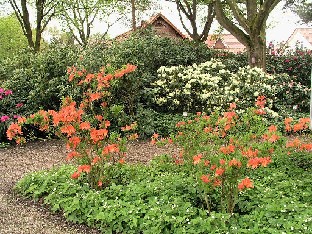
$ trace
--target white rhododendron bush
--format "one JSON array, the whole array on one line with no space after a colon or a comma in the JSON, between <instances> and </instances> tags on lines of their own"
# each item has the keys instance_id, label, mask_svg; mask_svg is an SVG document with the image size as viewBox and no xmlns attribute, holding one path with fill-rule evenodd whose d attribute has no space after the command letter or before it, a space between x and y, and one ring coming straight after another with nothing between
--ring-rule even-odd
<instances>
[{"instance_id":1,"label":"white rhododendron bush","mask_svg":"<svg viewBox=\"0 0 312 234\"><path fill-rule=\"evenodd\" d=\"M193 112L200 111L210 112L217 109L226 109L229 103L235 102L241 110L245 109L254 105L255 101L258 96L266 96L267 104L267 111L273 115L278 115L271 110L277 89L273 84L274 80L274 76L264 73L261 69L257 68L244 67L239 69L237 73L233 73L226 69L225 65L220 60L211 60L204 63L187 66L160 67L158 70L158 79L152 85L152 91L154 98L154 103L160 108L166 111L176 111L180 112L185 111Z\"/></svg>"}]
</instances>

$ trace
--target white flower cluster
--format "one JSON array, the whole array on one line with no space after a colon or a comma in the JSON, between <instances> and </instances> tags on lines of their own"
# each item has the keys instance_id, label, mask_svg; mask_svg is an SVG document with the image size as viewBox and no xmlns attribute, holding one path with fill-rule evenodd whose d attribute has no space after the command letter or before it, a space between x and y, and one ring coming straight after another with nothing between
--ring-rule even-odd
<instances>
[{"instance_id":1,"label":"white flower cluster","mask_svg":"<svg viewBox=\"0 0 312 234\"><path fill-rule=\"evenodd\" d=\"M260 68L241 67L238 72L233 73L226 68L224 64L219 60L213 59L204 63L187 66L160 67L158 71L158 79L152 85L152 93L154 97L154 101L157 105L162 106L175 111L204 111L209 112L213 110L217 107L223 109L227 108L229 103L236 102L237 106L243 109L254 105L256 99L259 95L263 95L267 97L267 102L272 106L272 99L269 98L274 96L277 88L271 85L274 77L264 73Z\"/></svg>"}]
</instances>

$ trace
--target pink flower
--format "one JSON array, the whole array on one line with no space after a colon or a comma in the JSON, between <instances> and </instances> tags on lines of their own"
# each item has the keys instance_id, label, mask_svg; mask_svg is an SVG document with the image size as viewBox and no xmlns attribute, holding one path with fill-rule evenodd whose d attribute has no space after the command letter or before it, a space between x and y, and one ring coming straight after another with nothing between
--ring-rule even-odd
<instances>
[{"instance_id":1,"label":"pink flower","mask_svg":"<svg viewBox=\"0 0 312 234\"><path fill-rule=\"evenodd\" d=\"M5 115L1 117L0 120L2 122L4 122L10 119L9 116Z\"/></svg>"},{"instance_id":2,"label":"pink flower","mask_svg":"<svg viewBox=\"0 0 312 234\"><path fill-rule=\"evenodd\" d=\"M4 93L5 90L2 88L0 88L0 94Z\"/></svg>"},{"instance_id":3,"label":"pink flower","mask_svg":"<svg viewBox=\"0 0 312 234\"><path fill-rule=\"evenodd\" d=\"M6 90L4 93L5 96L11 95L13 93L12 90Z\"/></svg>"},{"instance_id":4,"label":"pink flower","mask_svg":"<svg viewBox=\"0 0 312 234\"><path fill-rule=\"evenodd\" d=\"M19 104L16 104L16 108L19 108L23 106L25 104L21 103L17 103Z\"/></svg>"}]
</instances>

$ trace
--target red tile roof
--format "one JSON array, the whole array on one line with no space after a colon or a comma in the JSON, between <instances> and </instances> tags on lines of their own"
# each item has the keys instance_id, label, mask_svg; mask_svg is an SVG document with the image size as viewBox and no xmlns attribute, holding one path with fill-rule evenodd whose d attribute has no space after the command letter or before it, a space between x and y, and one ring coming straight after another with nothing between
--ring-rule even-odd
<instances>
[{"instance_id":1,"label":"red tile roof","mask_svg":"<svg viewBox=\"0 0 312 234\"><path fill-rule=\"evenodd\" d=\"M286 43L286 44L295 38L295 35L300 34L312 45L312 28L296 28L289 38L288 39Z\"/></svg>"},{"instance_id":2,"label":"red tile roof","mask_svg":"<svg viewBox=\"0 0 312 234\"><path fill-rule=\"evenodd\" d=\"M219 35L209 35L205 43L209 48L222 49L232 52L237 53L245 51L246 47L241 43L231 34L221 34Z\"/></svg>"}]
</instances>

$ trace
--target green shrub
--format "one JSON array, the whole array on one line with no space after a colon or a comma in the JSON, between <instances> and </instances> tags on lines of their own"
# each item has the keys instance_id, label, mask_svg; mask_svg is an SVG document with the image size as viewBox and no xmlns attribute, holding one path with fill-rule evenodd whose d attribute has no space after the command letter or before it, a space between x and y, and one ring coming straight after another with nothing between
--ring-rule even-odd
<instances>
[{"instance_id":1,"label":"green shrub","mask_svg":"<svg viewBox=\"0 0 312 234\"><path fill-rule=\"evenodd\" d=\"M181 121L185 121L189 119L192 115L187 116L189 117L182 116L182 114L174 114L158 112L154 111L155 110L139 107L135 117L136 123L137 121L138 126L137 130L140 137L141 138L147 138L151 137L154 133L157 133L165 137L167 137L171 135L175 135L177 132L176 123Z\"/></svg>"},{"instance_id":2,"label":"green shrub","mask_svg":"<svg viewBox=\"0 0 312 234\"><path fill-rule=\"evenodd\" d=\"M274 74L278 74L285 73L292 77L293 81L309 88L311 84L310 79L311 74L312 54L312 50L298 48L294 50L287 50L281 54L272 53L267 56L267 72Z\"/></svg>"},{"instance_id":3,"label":"green shrub","mask_svg":"<svg viewBox=\"0 0 312 234\"><path fill-rule=\"evenodd\" d=\"M255 68L251 69L248 67L241 68L235 73L230 72L221 61L213 60L203 63L185 67L184 66L162 67L158 70L158 80L152 83L153 87L151 91L154 97L154 103L159 106L159 110L166 111L179 112L186 111L193 112L204 111L209 113L213 110L218 109L224 110L228 107L228 103L234 102L242 109L253 106L256 98L260 95L266 95L270 109L273 105L273 99L276 93L276 88L271 85L274 78L264 73L261 69Z\"/></svg>"}]
</instances>

